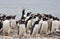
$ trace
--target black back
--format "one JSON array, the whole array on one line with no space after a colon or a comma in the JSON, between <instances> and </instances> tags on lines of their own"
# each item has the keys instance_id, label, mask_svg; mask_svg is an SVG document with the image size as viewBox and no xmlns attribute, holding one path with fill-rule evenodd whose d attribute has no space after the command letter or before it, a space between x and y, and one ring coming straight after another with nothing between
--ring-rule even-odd
<instances>
[{"instance_id":1,"label":"black back","mask_svg":"<svg viewBox=\"0 0 60 39\"><path fill-rule=\"evenodd\" d=\"M0 24L0 30L3 26L3 23L1 21Z\"/></svg>"},{"instance_id":2,"label":"black back","mask_svg":"<svg viewBox=\"0 0 60 39\"><path fill-rule=\"evenodd\" d=\"M28 21L32 19L32 16L30 16L29 19L28 18L26 22L25 20L25 27L27 27L27 25Z\"/></svg>"},{"instance_id":3,"label":"black back","mask_svg":"<svg viewBox=\"0 0 60 39\"><path fill-rule=\"evenodd\" d=\"M32 35L32 33L36 24L40 24L39 23L40 20L37 20L32 27L30 35Z\"/></svg>"}]
</instances>

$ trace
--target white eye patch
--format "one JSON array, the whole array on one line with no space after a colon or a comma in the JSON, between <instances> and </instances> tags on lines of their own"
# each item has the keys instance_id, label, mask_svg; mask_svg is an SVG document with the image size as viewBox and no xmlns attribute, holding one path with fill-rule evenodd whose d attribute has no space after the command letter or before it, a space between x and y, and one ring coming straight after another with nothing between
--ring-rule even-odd
<instances>
[{"instance_id":1,"label":"white eye patch","mask_svg":"<svg viewBox=\"0 0 60 39\"><path fill-rule=\"evenodd\" d=\"M26 17L26 15L23 16Z\"/></svg>"}]
</instances>

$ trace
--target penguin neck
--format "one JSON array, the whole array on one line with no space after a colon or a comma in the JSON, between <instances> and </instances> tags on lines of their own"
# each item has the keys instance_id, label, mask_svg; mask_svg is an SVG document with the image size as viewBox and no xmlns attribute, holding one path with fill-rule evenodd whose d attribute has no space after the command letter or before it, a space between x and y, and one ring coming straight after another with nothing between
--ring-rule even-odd
<instances>
[{"instance_id":1,"label":"penguin neck","mask_svg":"<svg viewBox=\"0 0 60 39\"><path fill-rule=\"evenodd\" d=\"M43 18L40 19L43 20Z\"/></svg>"},{"instance_id":2,"label":"penguin neck","mask_svg":"<svg viewBox=\"0 0 60 39\"><path fill-rule=\"evenodd\" d=\"M27 17L26 17L25 21L28 20L30 16L29 16Z\"/></svg>"}]
</instances>

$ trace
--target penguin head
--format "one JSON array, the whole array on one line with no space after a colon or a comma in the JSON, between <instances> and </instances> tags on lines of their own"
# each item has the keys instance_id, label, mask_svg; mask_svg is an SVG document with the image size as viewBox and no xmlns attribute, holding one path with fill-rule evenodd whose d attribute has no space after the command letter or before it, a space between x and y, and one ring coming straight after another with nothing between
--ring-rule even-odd
<instances>
[{"instance_id":1,"label":"penguin head","mask_svg":"<svg viewBox=\"0 0 60 39\"><path fill-rule=\"evenodd\" d=\"M28 12L30 13L27 13L27 16L30 16L32 12Z\"/></svg>"},{"instance_id":2,"label":"penguin head","mask_svg":"<svg viewBox=\"0 0 60 39\"><path fill-rule=\"evenodd\" d=\"M13 16L7 16L6 19L10 20L12 17Z\"/></svg>"}]
</instances>

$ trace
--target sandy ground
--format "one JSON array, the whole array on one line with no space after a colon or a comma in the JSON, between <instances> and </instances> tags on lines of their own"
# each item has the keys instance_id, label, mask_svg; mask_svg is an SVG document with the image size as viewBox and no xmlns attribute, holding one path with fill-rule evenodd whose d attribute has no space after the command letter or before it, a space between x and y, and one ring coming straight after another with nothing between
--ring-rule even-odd
<instances>
[{"instance_id":1,"label":"sandy ground","mask_svg":"<svg viewBox=\"0 0 60 39\"><path fill-rule=\"evenodd\" d=\"M12 32L10 36L2 36L2 33L0 31L0 39L60 39L60 35L59 37L55 36L51 37L44 37L39 35L36 37L30 36L28 33L27 36L22 36L24 37L19 38L18 33L18 29L16 28L17 29L13 32Z\"/></svg>"},{"instance_id":2,"label":"sandy ground","mask_svg":"<svg viewBox=\"0 0 60 39\"><path fill-rule=\"evenodd\" d=\"M60 39L60 38L50 37L23 37L21 38L20 39ZM0 36L0 39L18 39L20 38L15 37L5 36Z\"/></svg>"}]
</instances>

